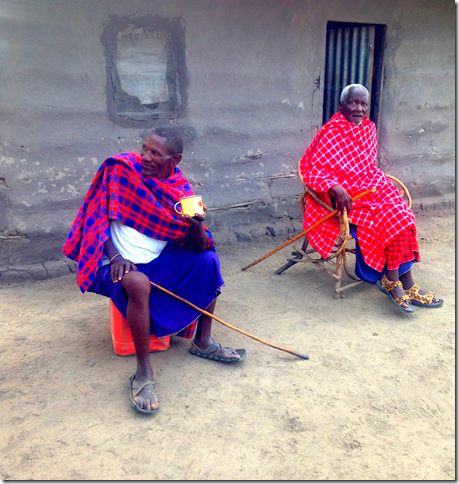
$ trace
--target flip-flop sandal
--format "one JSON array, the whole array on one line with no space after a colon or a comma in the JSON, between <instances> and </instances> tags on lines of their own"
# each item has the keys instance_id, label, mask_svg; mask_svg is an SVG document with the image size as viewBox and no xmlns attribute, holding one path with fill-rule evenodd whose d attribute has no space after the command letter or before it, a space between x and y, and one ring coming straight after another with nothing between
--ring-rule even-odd
<instances>
[{"instance_id":1,"label":"flip-flop sandal","mask_svg":"<svg viewBox=\"0 0 459 484\"><path fill-rule=\"evenodd\" d=\"M402 286L402 283L399 281L389 281L384 274L380 280L376 281L375 285L378 289L389 297L390 301L402 311L406 313L414 313L414 308L411 304L407 307L400 306L404 302L410 303L410 299L405 293L404 296L395 298L390 291L397 287Z\"/></svg>"},{"instance_id":2,"label":"flip-flop sandal","mask_svg":"<svg viewBox=\"0 0 459 484\"><path fill-rule=\"evenodd\" d=\"M443 305L443 300L436 298L437 300L433 302L434 297L434 293L430 292L424 295L419 294L419 290L420 288L418 284L414 284L414 285L411 289L405 290L405 294L410 298L411 304L419 307L432 308L437 308Z\"/></svg>"},{"instance_id":3,"label":"flip-flop sandal","mask_svg":"<svg viewBox=\"0 0 459 484\"><path fill-rule=\"evenodd\" d=\"M146 389L150 390L154 392L155 385L154 381L150 381L139 383L135 381L136 371L129 379L130 396L132 407L137 411L141 413L148 414L152 414L156 413L159 409L158 407L149 411L144 409L140 407L134 399L142 390Z\"/></svg>"},{"instance_id":4,"label":"flip-flop sandal","mask_svg":"<svg viewBox=\"0 0 459 484\"><path fill-rule=\"evenodd\" d=\"M246 357L247 353L245 349L234 350L239 354L240 358L235 357L231 357L215 354L214 352L219 349L221 350L222 354L224 354L224 347L219 343L213 343L203 350L201 350L193 341L191 344L190 352L194 355L212 360L221 362L226 363L233 363L242 361Z\"/></svg>"}]
</instances>

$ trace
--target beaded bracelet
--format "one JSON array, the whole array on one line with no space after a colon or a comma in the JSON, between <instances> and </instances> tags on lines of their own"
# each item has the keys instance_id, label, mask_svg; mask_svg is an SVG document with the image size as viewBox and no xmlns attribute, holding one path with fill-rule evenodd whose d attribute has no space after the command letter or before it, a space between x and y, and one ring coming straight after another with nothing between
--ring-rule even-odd
<instances>
[{"instance_id":1,"label":"beaded bracelet","mask_svg":"<svg viewBox=\"0 0 459 484\"><path fill-rule=\"evenodd\" d=\"M117 254L113 256L113 257L109 259L109 263L111 263L112 260L118 256L122 256L120 255L122 254L118 253Z\"/></svg>"}]
</instances>

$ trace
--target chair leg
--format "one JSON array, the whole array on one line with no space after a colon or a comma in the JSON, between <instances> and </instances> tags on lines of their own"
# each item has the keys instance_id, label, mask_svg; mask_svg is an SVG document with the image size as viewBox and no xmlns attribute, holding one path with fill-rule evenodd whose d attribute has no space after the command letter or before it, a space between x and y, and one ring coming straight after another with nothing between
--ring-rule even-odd
<instances>
[{"instance_id":1,"label":"chair leg","mask_svg":"<svg viewBox=\"0 0 459 484\"><path fill-rule=\"evenodd\" d=\"M286 271L287 269L296 264L296 262L294 261L288 261L285 265L281 266L275 273L275 274L279 275ZM297 259L300 260L301 260L302 256L301 257Z\"/></svg>"},{"instance_id":2,"label":"chair leg","mask_svg":"<svg viewBox=\"0 0 459 484\"><path fill-rule=\"evenodd\" d=\"M298 262L292 261L290 261L278 269L275 273L278 275L282 274L284 272L291 267L297 263ZM309 242L306 236L305 237L302 247L303 252L307 249ZM296 257L299 261L300 260L304 257L300 254L297 254Z\"/></svg>"},{"instance_id":3,"label":"chair leg","mask_svg":"<svg viewBox=\"0 0 459 484\"><path fill-rule=\"evenodd\" d=\"M336 274L337 278L335 281L335 288L334 299L339 299L339 294L338 289L340 288L341 284L342 273L343 257L343 253L340 253L336 258L336 267L335 276ZM338 249L341 245L342 244L338 244Z\"/></svg>"},{"instance_id":4,"label":"chair leg","mask_svg":"<svg viewBox=\"0 0 459 484\"><path fill-rule=\"evenodd\" d=\"M307 236L305 236L302 247L302 251L306 252L307 248L309 244L309 240L308 240Z\"/></svg>"}]
</instances>

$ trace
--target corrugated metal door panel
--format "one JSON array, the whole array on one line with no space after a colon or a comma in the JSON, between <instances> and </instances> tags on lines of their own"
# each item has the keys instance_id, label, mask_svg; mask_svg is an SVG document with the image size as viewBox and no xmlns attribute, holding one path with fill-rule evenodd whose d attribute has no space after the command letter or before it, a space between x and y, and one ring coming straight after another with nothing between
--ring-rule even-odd
<instances>
[{"instance_id":1,"label":"corrugated metal door panel","mask_svg":"<svg viewBox=\"0 0 459 484\"><path fill-rule=\"evenodd\" d=\"M339 99L342 90L346 85L357 83L364 85L371 92L371 85L373 74L375 25L338 28L331 28L327 29L326 50L325 81L324 86L323 123L327 122L338 109ZM367 115L370 116L371 100Z\"/></svg>"}]
</instances>

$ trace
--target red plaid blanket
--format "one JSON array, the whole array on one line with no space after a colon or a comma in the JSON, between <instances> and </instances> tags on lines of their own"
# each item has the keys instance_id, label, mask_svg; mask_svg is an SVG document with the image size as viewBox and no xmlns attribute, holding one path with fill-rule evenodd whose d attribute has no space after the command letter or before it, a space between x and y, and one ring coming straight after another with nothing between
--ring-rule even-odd
<instances>
[{"instance_id":1,"label":"red plaid blanket","mask_svg":"<svg viewBox=\"0 0 459 484\"><path fill-rule=\"evenodd\" d=\"M141 172L141 159L139 153L127 152L105 160L97 171L71 229L63 249L64 254L72 260L78 261L77 282L83 293L91 286L98 268L102 265L103 245L110 235L109 220L116 219L150 237L175 243L181 246L186 244L189 231L189 226L181 221L180 216L174 211L174 204L184 197L194 194L190 185L179 168L175 167L171 175L167 179L145 178ZM212 236L208 230L209 240L208 249L215 250Z\"/></svg>"},{"instance_id":2,"label":"red plaid blanket","mask_svg":"<svg viewBox=\"0 0 459 484\"><path fill-rule=\"evenodd\" d=\"M371 187L376 188L376 193L367 196L354 203L351 212L348 216L350 223L356 224L359 243L365 262L371 267L379 271L383 269L386 259L385 249L396 236L410 226L416 231L414 214L408 207L398 191L381 170L376 167L377 141L375 124L366 117L360 126L353 125L340 113L336 113L319 131L301 159L299 169L305 184L315 191L320 193L326 203L331 204L328 189L337 184L342 185L352 198ZM307 235L312 246L324 257L329 257L339 233L339 223L337 217L322 223ZM307 197L304 224L305 230L329 212L310 197Z\"/></svg>"}]
</instances>

